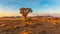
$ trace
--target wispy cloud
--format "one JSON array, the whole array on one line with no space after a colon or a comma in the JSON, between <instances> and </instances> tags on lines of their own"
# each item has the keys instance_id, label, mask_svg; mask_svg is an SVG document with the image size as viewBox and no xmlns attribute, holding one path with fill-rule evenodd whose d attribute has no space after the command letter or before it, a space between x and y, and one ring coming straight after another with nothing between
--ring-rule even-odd
<instances>
[{"instance_id":1,"label":"wispy cloud","mask_svg":"<svg viewBox=\"0 0 60 34\"><path fill-rule=\"evenodd\" d=\"M20 15L19 12L19 8L23 7L27 7L32 8L33 12L33 14L60 14L60 0L0 0L0 15L3 16L3 15L7 16L11 15L10 16L12 15L17 16L15 15Z\"/></svg>"}]
</instances>

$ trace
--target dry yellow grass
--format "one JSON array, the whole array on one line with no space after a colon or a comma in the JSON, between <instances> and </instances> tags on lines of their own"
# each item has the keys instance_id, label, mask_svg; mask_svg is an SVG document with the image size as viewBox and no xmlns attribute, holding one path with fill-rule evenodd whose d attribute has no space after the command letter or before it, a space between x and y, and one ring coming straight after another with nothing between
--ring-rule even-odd
<instances>
[{"instance_id":1,"label":"dry yellow grass","mask_svg":"<svg viewBox=\"0 0 60 34\"><path fill-rule=\"evenodd\" d=\"M60 18L58 19L54 18L56 17L52 18L51 16L51 18L47 17L38 17L40 18L37 17L35 18L30 18L29 20L29 18L26 20L25 20L22 18L0 18L0 31L1 33L0 34L3 32L4 33L5 31L5 34L6 34L7 31L8 33L9 34L9 32L12 34L12 33L17 34L44 34L42 33L49 34L50 33L51 34L52 30L54 34L55 31L57 31L57 34L59 30L60 32L59 28L60 30ZM46 32L45 33L45 31L46 31ZM60 33L59 32L59 34L60 34Z\"/></svg>"}]
</instances>

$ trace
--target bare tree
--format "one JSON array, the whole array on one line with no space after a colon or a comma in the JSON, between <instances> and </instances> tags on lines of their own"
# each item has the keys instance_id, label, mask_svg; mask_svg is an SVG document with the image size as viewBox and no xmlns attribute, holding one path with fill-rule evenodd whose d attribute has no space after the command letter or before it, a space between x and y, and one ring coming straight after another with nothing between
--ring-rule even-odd
<instances>
[{"instance_id":1,"label":"bare tree","mask_svg":"<svg viewBox=\"0 0 60 34\"><path fill-rule=\"evenodd\" d=\"M23 7L18 10L20 10L20 14L22 14L22 15L26 20L26 18L28 14L33 12L31 8L25 8Z\"/></svg>"}]
</instances>

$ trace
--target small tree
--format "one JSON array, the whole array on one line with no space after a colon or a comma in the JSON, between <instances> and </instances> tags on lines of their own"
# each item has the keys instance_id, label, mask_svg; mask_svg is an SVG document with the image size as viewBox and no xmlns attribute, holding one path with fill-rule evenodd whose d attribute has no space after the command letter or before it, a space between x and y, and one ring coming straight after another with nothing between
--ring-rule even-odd
<instances>
[{"instance_id":1,"label":"small tree","mask_svg":"<svg viewBox=\"0 0 60 34\"><path fill-rule=\"evenodd\" d=\"M23 7L18 10L20 10L20 14L22 14L22 15L26 20L26 18L28 14L33 12L31 8L25 8Z\"/></svg>"}]
</instances>

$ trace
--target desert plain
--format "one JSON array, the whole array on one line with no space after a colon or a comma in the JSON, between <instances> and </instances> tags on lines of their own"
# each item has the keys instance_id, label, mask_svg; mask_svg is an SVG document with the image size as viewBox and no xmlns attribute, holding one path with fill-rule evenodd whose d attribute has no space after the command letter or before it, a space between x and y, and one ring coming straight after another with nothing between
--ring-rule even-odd
<instances>
[{"instance_id":1,"label":"desert plain","mask_svg":"<svg viewBox=\"0 0 60 34\"><path fill-rule=\"evenodd\" d=\"M60 18L58 17L46 16L38 16L36 17L29 17L25 20L22 18L9 18L11 17L7 18L3 18L5 17L0 18L0 34L60 34Z\"/></svg>"}]
</instances>

